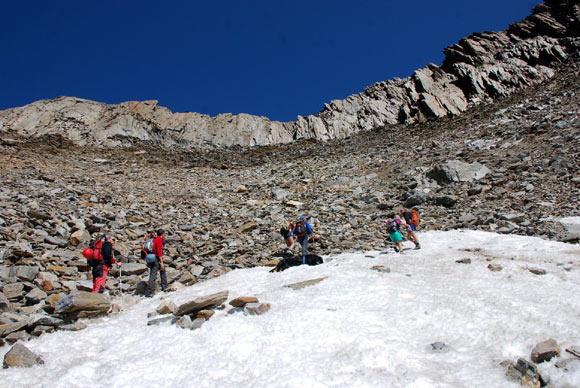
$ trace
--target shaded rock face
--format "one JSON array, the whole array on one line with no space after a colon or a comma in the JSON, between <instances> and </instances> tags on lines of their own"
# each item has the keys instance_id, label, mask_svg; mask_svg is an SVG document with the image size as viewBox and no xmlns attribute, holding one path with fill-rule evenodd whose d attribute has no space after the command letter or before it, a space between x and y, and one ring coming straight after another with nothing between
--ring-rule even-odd
<instances>
[{"instance_id":1,"label":"shaded rock face","mask_svg":"<svg viewBox=\"0 0 580 388\"><path fill-rule=\"evenodd\" d=\"M297 121L283 123L245 114L234 115L224 114L212 117L195 113L176 113L157 105L157 101L127 102L116 105L109 105L77 98L61 97L56 99L39 101L21 108L10 109L0 112L0 131L28 136L58 135L78 145L96 144L111 147L132 145L136 141L152 141L170 147L256 146L289 143L299 139L315 139L324 141L344 138L359 132L391 124L410 124L464 112L472 105L505 97L520 89L541 83L553 76L560 63L580 50L580 6L574 1L547 0L532 11L532 15L520 22L513 24L505 31L474 34L445 49L445 59L441 67L431 64L417 71L409 78L380 82L368 87L364 92L325 104L324 109L317 114L304 117L298 116Z\"/></svg>"}]
</instances>

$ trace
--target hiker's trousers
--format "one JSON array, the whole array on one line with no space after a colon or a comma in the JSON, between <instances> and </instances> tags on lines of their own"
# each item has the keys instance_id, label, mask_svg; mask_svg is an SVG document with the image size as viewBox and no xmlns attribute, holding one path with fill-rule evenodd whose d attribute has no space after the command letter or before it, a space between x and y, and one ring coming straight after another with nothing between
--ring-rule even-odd
<instances>
[{"instance_id":1,"label":"hiker's trousers","mask_svg":"<svg viewBox=\"0 0 580 388\"><path fill-rule=\"evenodd\" d=\"M167 287L166 270L160 270L160 264L158 259L153 265L150 265L150 275L146 292L146 296L152 296L155 291L155 285L158 271L160 273L161 289L163 290Z\"/></svg>"},{"instance_id":2,"label":"hiker's trousers","mask_svg":"<svg viewBox=\"0 0 580 388\"><path fill-rule=\"evenodd\" d=\"M302 255L303 257L307 255L308 245L309 236L307 235L308 236L301 237L298 239L298 243L302 246Z\"/></svg>"}]
</instances>

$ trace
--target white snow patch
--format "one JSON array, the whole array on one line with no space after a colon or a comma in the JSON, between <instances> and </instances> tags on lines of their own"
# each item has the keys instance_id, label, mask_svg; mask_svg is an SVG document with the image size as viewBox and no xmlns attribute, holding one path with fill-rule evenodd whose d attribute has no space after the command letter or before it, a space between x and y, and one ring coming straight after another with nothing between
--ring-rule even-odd
<instances>
[{"instance_id":1,"label":"white snow patch","mask_svg":"<svg viewBox=\"0 0 580 388\"><path fill-rule=\"evenodd\" d=\"M580 346L580 289L579 246L534 238L475 231L430 232L419 233L423 249L406 251L400 255L389 252L365 252L327 257L325 264L314 267L295 267L281 273L269 273L267 268L235 270L225 275L165 296L179 304L197 297L228 290L231 299L240 296L253 296L272 304L272 309L263 316L226 315L227 310L219 311L197 331L183 330L169 325L147 326L147 314L160 305L161 295L146 299L120 314L88 322L89 328L78 332L56 332L27 342L26 346L43 357L46 364L28 369L9 369L0 371L0 385L7 387L291 387L519 387L506 379L504 369L498 364L503 360L529 359L532 348L540 342L553 337L561 345L563 358L567 346ZM556 368L553 360L540 366L558 387L580 387L580 367L566 372ZM321 277L328 277L318 284L297 291L284 286L289 284ZM443 342L451 348L448 352L434 353L429 345L435 342ZM528 268L542 268L548 272L544 276L533 275ZM370 269L376 265L390 267L390 274ZM502 271L492 272L487 268L490 263L502 266ZM472 264L457 264L456 260L470 258ZM11 347L5 346L0 351L2 357Z\"/></svg>"}]
</instances>

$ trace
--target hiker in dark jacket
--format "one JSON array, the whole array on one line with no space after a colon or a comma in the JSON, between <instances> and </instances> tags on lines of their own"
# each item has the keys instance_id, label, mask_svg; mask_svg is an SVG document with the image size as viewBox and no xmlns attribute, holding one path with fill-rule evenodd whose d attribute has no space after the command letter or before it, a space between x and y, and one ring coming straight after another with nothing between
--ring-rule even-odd
<instances>
[{"instance_id":1,"label":"hiker in dark jacket","mask_svg":"<svg viewBox=\"0 0 580 388\"><path fill-rule=\"evenodd\" d=\"M306 264L306 258L308 247L308 243L310 236L313 232L313 231L305 216L301 216L299 220L295 224L293 235L297 237L297 241L302 247L302 254L303 264Z\"/></svg>"},{"instance_id":2,"label":"hiker in dark jacket","mask_svg":"<svg viewBox=\"0 0 580 388\"><path fill-rule=\"evenodd\" d=\"M94 266L92 271L93 279L93 286L92 293L102 293L105 291L106 281L107 276L110 269L113 264L117 264L120 268L122 265L121 263L116 261L114 257L114 252L113 247L116 241L116 239L108 234L103 237L104 242L102 248L102 253L103 259L98 261L96 266Z\"/></svg>"},{"instance_id":3,"label":"hiker in dark jacket","mask_svg":"<svg viewBox=\"0 0 580 388\"><path fill-rule=\"evenodd\" d=\"M147 289L145 295L147 297L152 297L154 293L155 289L155 284L157 276L157 272L160 272L161 288L162 292L167 288L167 284L166 273L163 260L163 251L162 253L164 238L165 240L166 232L162 229L157 230L157 236L154 240L153 245L153 253L157 259L154 263L146 264L150 269L150 275Z\"/></svg>"}]
</instances>

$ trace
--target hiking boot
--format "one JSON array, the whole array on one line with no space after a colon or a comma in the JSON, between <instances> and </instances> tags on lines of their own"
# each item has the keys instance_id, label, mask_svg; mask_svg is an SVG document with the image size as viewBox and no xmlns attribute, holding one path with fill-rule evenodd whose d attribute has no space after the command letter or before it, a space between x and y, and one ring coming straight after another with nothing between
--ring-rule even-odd
<instances>
[{"instance_id":1,"label":"hiking boot","mask_svg":"<svg viewBox=\"0 0 580 388\"><path fill-rule=\"evenodd\" d=\"M421 249L421 247L419 243L416 243L415 246L415 248L413 249L417 250Z\"/></svg>"},{"instance_id":2,"label":"hiking boot","mask_svg":"<svg viewBox=\"0 0 580 388\"><path fill-rule=\"evenodd\" d=\"M398 253L401 251L396 247L394 247L395 252Z\"/></svg>"}]
</instances>

